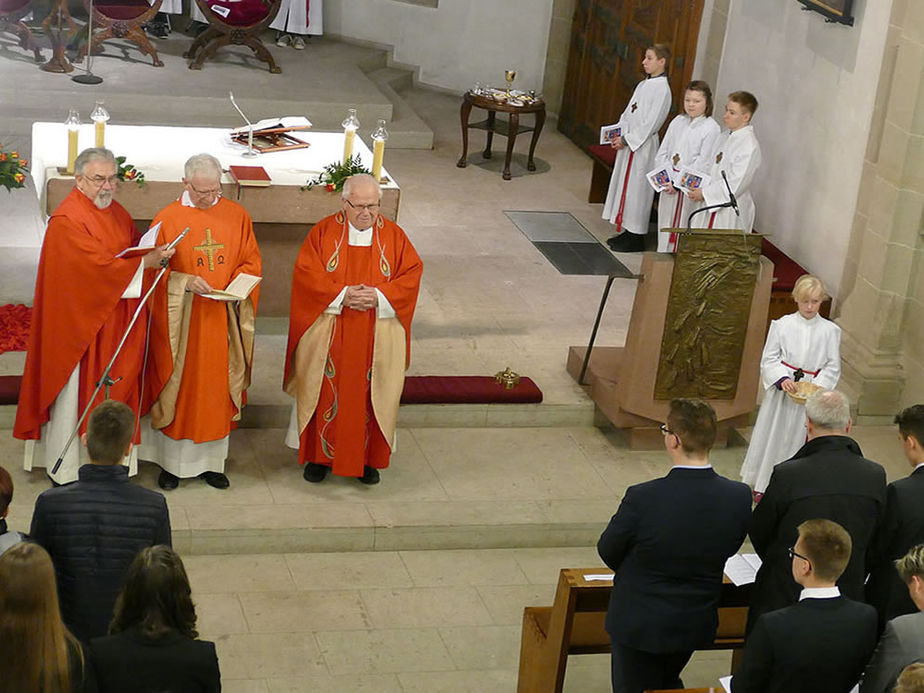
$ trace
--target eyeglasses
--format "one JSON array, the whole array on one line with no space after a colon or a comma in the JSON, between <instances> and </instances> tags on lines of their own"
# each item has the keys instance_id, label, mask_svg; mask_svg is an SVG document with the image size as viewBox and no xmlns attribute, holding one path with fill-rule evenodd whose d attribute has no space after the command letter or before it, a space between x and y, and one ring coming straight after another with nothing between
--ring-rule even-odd
<instances>
[{"instance_id":1,"label":"eyeglasses","mask_svg":"<svg viewBox=\"0 0 924 693\"><path fill-rule=\"evenodd\" d=\"M674 433L668 426L665 422L660 425L660 431L661 431L663 435L673 435Z\"/></svg>"},{"instance_id":2,"label":"eyeglasses","mask_svg":"<svg viewBox=\"0 0 924 693\"><path fill-rule=\"evenodd\" d=\"M792 560L797 557L807 562L811 567L811 560L805 556L798 553L794 550L794 547L790 547L787 551L788 551L789 559Z\"/></svg>"},{"instance_id":3,"label":"eyeglasses","mask_svg":"<svg viewBox=\"0 0 924 693\"><path fill-rule=\"evenodd\" d=\"M374 212L378 211L380 207L380 203L369 204L359 205L352 203L349 199L345 200L350 207L354 209L370 212Z\"/></svg>"},{"instance_id":4,"label":"eyeglasses","mask_svg":"<svg viewBox=\"0 0 924 693\"><path fill-rule=\"evenodd\" d=\"M107 183L111 186L117 185L120 181L118 174L116 174L108 177L99 175L93 176L80 176L85 180L89 182L96 187L101 187Z\"/></svg>"},{"instance_id":5,"label":"eyeglasses","mask_svg":"<svg viewBox=\"0 0 924 693\"><path fill-rule=\"evenodd\" d=\"M219 197L223 194L221 188L216 189L204 190L199 190L190 183L186 181L186 185L190 191L196 194L202 196L215 197Z\"/></svg>"}]
</instances>

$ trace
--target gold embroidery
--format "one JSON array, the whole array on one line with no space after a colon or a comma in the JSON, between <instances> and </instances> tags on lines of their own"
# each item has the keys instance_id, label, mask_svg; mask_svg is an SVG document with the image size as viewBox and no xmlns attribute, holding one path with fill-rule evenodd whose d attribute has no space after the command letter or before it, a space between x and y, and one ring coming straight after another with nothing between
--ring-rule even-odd
<instances>
[{"instance_id":1,"label":"gold embroidery","mask_svg":"<svg viewBox=\"0 0 924 693\"><path fill-rule=\"evenodd\" d=\"M212 238L210 229L206 229L206 238L200 245L194 246L194 250L202 252L208 257L208 266L210 271L214 271L215 267L214 256L217 250L225 248L224 244L215 242Z\"/></svg>"},{"instance_id":2,"label":"gold embroidery","mask_svg":"<svg viewBox=\"0 0 924 693\"><path fill-rule=\"evenodd\" d=\"M680 153L675 153L672 159L672 161L675 168L679 162L681 158L679 154Z\"/></svg>"}]
</instances>

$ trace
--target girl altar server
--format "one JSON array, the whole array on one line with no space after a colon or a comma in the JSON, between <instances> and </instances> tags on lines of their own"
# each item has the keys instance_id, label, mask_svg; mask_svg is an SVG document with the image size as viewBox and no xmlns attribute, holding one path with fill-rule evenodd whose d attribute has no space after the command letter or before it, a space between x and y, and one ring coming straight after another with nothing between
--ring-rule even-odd
<instances>
[{"instance_id":1,"label":"girl altar server","mask_svg":"<svg viewBox=\"0 0 924 693\"><path fill-rule=\"evenodd\" d=\"M671 122L655 158L653 169L658 170L665 166L672 171L675 179L684 167L706 172L709 168L713 146L721 128L712 117L713 101L711 89L706 82L697 80L689 84L684 93L684 113L676 116ZM699 206L675 187L671 186L659 192L658 221L658 252L676 252L677 235L664 230L685 227L689 214Z\"/></svg>"},{"instance_id":2,"label":"girl altar server","mask_svg":"<svg viewBox=\"0 0 924 693\"><path fill-rule=\"evenodd\" d=\"M761 152L753 127L750 122L759 105L753 94L745 91L736 91L729 95L722 121L727 129L716 139L711 156L709 168L705 171L710 177L709 183L689 194L691 200L711 205L729 202L728 187L734 192L740 212L740 216L730 207L718 209L708 214L706 227L720 229L739 229L746 233L752 232L756 212L750 189L755 173L761 162ZM722 175L723 171L727 176L728 188Z\"/></svg>"},{"instance_id":3,"label":"girl altar server","mask_svg":"<svg viewBox=\"0 0 924 693\"><path fill-rule=\"evenodd\" d=\"M665 44L656 44L646 49L642 66L648 78L638 84L626 108L620 117L621 135L611 145L618 150L603 210L603 218L616 225L616 234L606 241L612 250L624 252L639 252L644 250L644 237L647 232L654 192L645 177L651 169L659 144L658 131L663 124L670 109L671 95L665 71L671 53Z\"/></svg>"},{"instance_id":4,"label":"girl altar server","mask_svg":"<svg viewBox=\"0 0 924 693\"><path fill-rule=\"evenodd\" d=\"M822 282L812 275L803 275L796 281L792 294L799 310L771 322L761 361L761 376L765 392L741 472L741 479L750 485L756 494L763 494L775 465L792 457L806 442L807 429L804 406L792 401L787 394L796 392L796 382L800 380L811 382L826 390L834 389L838 382L841 369L839 350L841 331L837 325L818 314L820 306L828 297Z\"/></svg>"}]
</instances>

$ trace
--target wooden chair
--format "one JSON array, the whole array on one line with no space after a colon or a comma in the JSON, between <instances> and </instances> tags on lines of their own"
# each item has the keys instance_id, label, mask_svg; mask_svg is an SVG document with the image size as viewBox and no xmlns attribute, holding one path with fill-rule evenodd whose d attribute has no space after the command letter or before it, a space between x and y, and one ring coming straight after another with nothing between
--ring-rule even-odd
<instances>
[{"instance_id":1,"label":"wooden chair","mask_svg":"<svg viewBox=\"0 0 924 693\"><path fill-rule=\"evenodd\" d=\"M191 59L190 69L201 69L203 62L215 54L218 49L229 44L249 46L260 60L268 63L270 72L276 74L281 72L269 51L263 43L260 35L273 20L279 11L281 0L247 0L232 2L225 0L196 0L200 10L209 22L208 28L194 40L184 57Z\"/></svg>"},{"instance_id":2,"label":"wooden chair","mask_svg":"<svg viewBox=\"0 0 924 693\"><path fill-rule=\"evenodd\" d=\"M36 62L41 62L43 57L32 33L22 20L31 10L31 0L0 0L0 31L12 34L18 37L20 45L23 49L33 51Z\"/></svg>"},{"instance_id":3,"label":"wooden chair","mask_svg":"<svg viewBox=\"0 0 924 693\"><path fill-rule=\"evenodd\" d=\"M610 573L609 569L602 567L587 569L561 569L553 606L525 607L522 629L517 693L562 693L568 655L601 654L610 653L610 639L604 628L612 581L587 581L585 575ZM750 586L737 587L726 581L723 585L718 611L719 624L713 645L705 649L734 649L732 665L733 670L743 648Z\"/></svg>"},{"instance_id":4,"label":"wooden chair","mask_svg":"<svg viewBox=\"0 0 924 693\"><path fill-rule=\"evenodd\" d=\"M95 56L99 51L99 45L106 40L115 39L125 39L135 44L143 53L152 57L153 66L160 67L164 64L159 58L156 50L153 46L142 28L142 24L148 22L159 10L163 0L156 0L150 5L147 0L91 0L84 0L84 5L88 12L92 11L93 35L89 43L89 48ZM79 50L76 62L80 62L87 54L88 44L84 43Z\"/></svg>"}]
</instances>

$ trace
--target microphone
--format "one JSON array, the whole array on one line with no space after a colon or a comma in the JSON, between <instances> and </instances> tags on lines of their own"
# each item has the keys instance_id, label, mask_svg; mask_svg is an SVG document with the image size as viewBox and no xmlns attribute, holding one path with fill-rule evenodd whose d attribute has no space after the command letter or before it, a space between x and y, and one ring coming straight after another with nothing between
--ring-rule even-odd
<instances>
[{"instance_id":1,"label":"microphone","mask_svg":"<svg viewBox=\"0 0 924 693\"><path fill-rule=\"evenodd\" d=\"M737 216L740 216L740 213L736 197L733 193L727 178L724 168L721 172L724 181L729 195L730 201L730 205L734 210Z\"/></svg>"},{"instance_id":2,"label":"microphone","mask_svg":"<svg viewBox=\"0 0 924 693\"><path fill-rule=\"evenodd\" d=\"M241 155L249 158L257 156L253 148L253 125L246 116L237 104L233 95L233 92L229 91L229 96L231 103L247 124L249 126L248 133L248 151Z\"/></svg>"},{"instance_id":3,"label":"microphone","mask_svg":"<svg viewBox=\"0 0 924 693\"><path fill-rule=\"evenodd\" d=\"M177 237L166 246L165 250L169 250L174 248L188 233L190 231L190 227L186 227ZM167 268L169 259L163 258L160 263L162 267Z\"/></svg>"}]
</instances>

